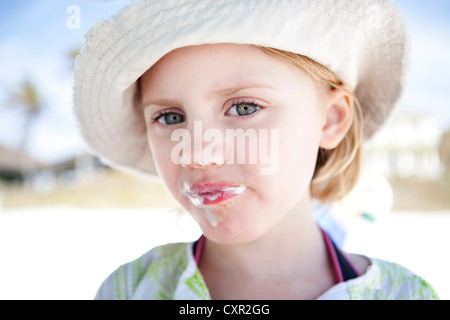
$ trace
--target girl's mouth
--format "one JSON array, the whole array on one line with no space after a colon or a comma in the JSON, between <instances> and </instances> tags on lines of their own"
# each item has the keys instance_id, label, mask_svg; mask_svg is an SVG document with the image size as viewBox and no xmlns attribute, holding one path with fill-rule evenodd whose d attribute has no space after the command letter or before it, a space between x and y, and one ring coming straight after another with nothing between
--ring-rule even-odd
<instances>
[{"instance_id":1,"label":"girl's mouth","mask_svg":"<svg viewBox=\"0 0 450 320\"><path fill-rule=\"evenodd\" d=\"M197 207L201 206L218 204L238 195L243 193L247 188L246 186L242 185L238 185L230 183L216 182L183 182L183 194L187 196L190 201Z\"/></svg>"}]
</instances>

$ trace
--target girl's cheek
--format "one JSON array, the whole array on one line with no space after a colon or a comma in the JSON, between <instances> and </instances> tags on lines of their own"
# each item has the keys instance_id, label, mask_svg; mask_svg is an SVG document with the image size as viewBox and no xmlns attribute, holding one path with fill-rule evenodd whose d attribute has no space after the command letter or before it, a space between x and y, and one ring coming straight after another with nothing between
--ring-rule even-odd
<instances>
[{"instance_id":1,"label":"girl's cheek","mask_svg":"<svg viewBox=\"0 0 450 320\"><path fill-rule=\"evenodd\" d=\"M153 134L148 136L149 145L154 163L161 176L164 177L172 163L170 158L171 156L171 141L164 138Z\"/></svg>"},{"instance_id":2,"label":"girl's cheek","mask_svg":"<svg viewBox=\"0 0 450 320\"><path fill-rule=\"evenodd\" d=\"M170 151L167 153L167 150L164 151L164 153L160 153L161 149L157 154L153 156L155 162L155 166L159 177L166 188L171 194L171 195L179 201L180 197L178 187L178 178L180 167L174 164L170 161ZM167 154L169 155L167 160Z\"/></svg>"}]
</instances>

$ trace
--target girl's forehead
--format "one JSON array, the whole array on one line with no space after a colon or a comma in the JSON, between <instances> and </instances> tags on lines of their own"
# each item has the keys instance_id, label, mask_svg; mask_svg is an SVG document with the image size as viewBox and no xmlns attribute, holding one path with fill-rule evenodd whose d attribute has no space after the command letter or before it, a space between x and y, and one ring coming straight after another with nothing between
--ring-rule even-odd
<instances>
[{"instance_id":1,"label":"girl's forehead","mask_svg":"<svg viewBox=\"0 0 450 320\"><path fill-rule=\"evenodd\" d=\"M208 70L225 74L230 72L245 71L253 69L258 70L256 67L268 62L266 56L262 51L251 45L223 44L204 44L206 45L191 46L178 48L167 53L152 66L147 73L161 75L161 73L174 72L172 73L191 72L200 73Z\"/></svg>"},{"instance_id":2,"label":"girl's forehead","mask_svg":"<svg viewBox=\"0 0 450 320\"><path fill-rule=\"evenodd\" d=\"M242 87L269 87L278 88L292 82L294 78L297 85L301 82L311 82L309 76L303 71L264 52L257 47L252 45L224 44L205 44L207 45L192 46L175 49L165 55L148 70L142 77L144 83L148 86L159 87L183 83L191 85L203 83L208 83L213 91L229 89L228 85L222 88L224 83L233 83L231 90Z\"/></svg>"},{"instance_id":3,"label":"girl's forehead","mask_svg":"<svg viewBox=\"0 0 450 320\"><path fill-rule=\"evenodd\" d=\"M187 46L175 49L169 52L162 57L160 61L171 59L188 59L193 56L207 56L213 59L229 59L233 58L242 60L250 56L261 55L263 52L253 45L246 44L224 43L218 43L216 44L208 44Z\"/></svg>"}]
</instances>

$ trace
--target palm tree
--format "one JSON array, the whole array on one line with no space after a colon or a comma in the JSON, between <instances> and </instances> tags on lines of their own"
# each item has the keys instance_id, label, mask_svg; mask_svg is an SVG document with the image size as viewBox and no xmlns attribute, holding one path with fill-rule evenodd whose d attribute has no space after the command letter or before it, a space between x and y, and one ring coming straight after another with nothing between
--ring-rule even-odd
<instances>
[{"instance_id":1,"label":"palm tree","mask_svg":"<svg viewBox=\"0 0 450 320\"><path fill-rule=\"evenodd\" d=\"M44 107L44 103L36 85L26 78L19 84L16 91L12 93L10 105L21 108L24 115L23 129L21 133L21 137L17 149L20 156L26 153L27 146L31 135L32 129L37 117ZM29 170L25 157L21 157L19 164L22 176L24 177Z\"/></svg>"}]
</instances>

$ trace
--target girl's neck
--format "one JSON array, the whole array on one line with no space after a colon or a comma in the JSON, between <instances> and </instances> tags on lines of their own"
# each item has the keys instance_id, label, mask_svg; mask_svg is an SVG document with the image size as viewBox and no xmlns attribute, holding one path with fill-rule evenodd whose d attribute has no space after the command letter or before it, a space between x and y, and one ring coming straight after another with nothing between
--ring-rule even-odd
<instances>
[{"instance_id":1,"label":"girl's neck","mask_svg":"<svg viewBox=\"0 0 450 320\"><path fill-rule=\"evenodd\" d=\"M327 283L335 280L324 277L324 273L333 277L333 272L321 231L313 219L308 201L304 206L301 202L295 207L276 225L268 232L256 240L244 244L226 245L217 244L206 239L199 265L201 271L210 290L215 291L228 284L263 283L270 287L270 283L276 284L287 283L296 284L305 283L319 277L327 279ZM225 282L220 285L222 279Z\"/></svg>"}]
</instances>

